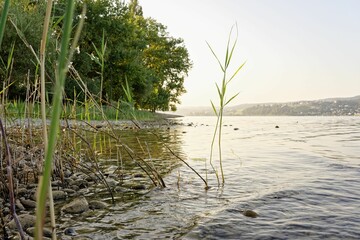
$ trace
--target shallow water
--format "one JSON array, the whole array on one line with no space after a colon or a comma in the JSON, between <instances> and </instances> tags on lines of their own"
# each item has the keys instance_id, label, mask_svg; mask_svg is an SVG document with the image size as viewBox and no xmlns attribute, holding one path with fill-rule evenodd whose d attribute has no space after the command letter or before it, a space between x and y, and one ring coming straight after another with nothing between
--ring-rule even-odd
<instances>
[{"instance_id":1,"label":"shallow water","mask_svg":"<svg viewBox=\"0 0 360 240\"><path fill-rule=\"evenodd\" d=\"M225 186L218 188L216 178L207 161L208 176L211 187L208 191L204 190L204 184L191 170L182 165L178 167L178 162L168 154L161 154L167 151L158 144L156 139L146 138L149 150L158 161L154 164L158 169L165 168L167 188L154 188L136 193L130 192L117 194L117 203L111 207L109 211L92 211L76 218L63 219L68 225L69 221L81 235L96 239L162 239L166 238L203 239L360 239L360 117L226 117L224 123L222 143ZM187 117L178 119L183 125L160 129L158 134L183 157L205 178L205 159L209 159L210 147L215 121L214 117ZM244 217L243 210L252 210L259 214L257 218ZM214 165L218 169L218 153L214 152ZM143 136L145 132L137 132L138 136Z\"/></svg>"}]
</instances>

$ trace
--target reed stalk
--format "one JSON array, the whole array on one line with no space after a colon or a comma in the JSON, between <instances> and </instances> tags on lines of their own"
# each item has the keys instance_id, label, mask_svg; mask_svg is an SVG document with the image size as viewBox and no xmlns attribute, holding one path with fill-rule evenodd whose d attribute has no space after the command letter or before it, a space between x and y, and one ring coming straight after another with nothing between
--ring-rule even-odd
<instances>
[{"instance_id":1,"label":"reed stalk","mask_svg":"<svg viewBox=\"0 0 360 240\"><path fill-rule=\"evenodd\" d=\"M60 54L58 60L56 72L56 80L52 105L51 121L50 126L50 131L48 137L48 143L46 148L44 165L43 168L43 174L39 181L37 197L36 212L35 239L43 239L43 229L46 205L46 201L49 190L51 172L53 161L53 155L55 151L59 130L60 118L62 107L63 92L66 75L73 53L79 37L84 17L84 11L75 35L70 51L68 49L72 27L74 8L74 0L67 0L61 43Z\"/></svg>"},{"instance_id":2,"label":"reed stalk","mask_svg":"<svg viewBox=\"0 0 360 240\"><path fill-rule=\"evenodd\" d=\"M49 26L52 7L52 0L48 0L47 3L46 11L43 28L43 32L40 49L40 79L41 87L40 85L41 109L42 123L43 137L45 149L45 152L47 152L48 140L47 130L46 115L46 109L45 86L45 62L46 54L45 56L46 48L46 44L48 36L48 32ZM52 239L56 240L56 230L55 213L53 196L52 192L51 181L49 181L49 195L50 217L51 221Z\"/></svg>"},{"instance_id":3,"label":"reed stalk","mask_svg":"<svg viewBox=\"0 0 360 240\"><path fill-rule=\"evenodd\" d=\"M105 39L105 31L103 30L102 38L101 43L100 49L96 47L96 46L93 42L92 44L96 52L97 56L97 57L94 56L89 54L89 55L93 61L94 60L101 68L100 77L101 75L100 88L99 96L100 102L101 107L103 98L102 94L103 90L104 75L105 63L106 42Z\"/></svg>"},{"instance_id":4,"label":"reed stalk","mask_svg":"<svg viewBox=\"0 0 360 240\"><path fill-rule=\"evenodd\" d=\"M210 157L210 164L215 172L217 179L219 185L220 185L219 174L215 169L212 162L213 156L213 151L215 143L216 137L217 135L217 140L219 155L219 160L222 182L223 186L225 182L225 178L223 170L222 155L222 137L223 115L225 106L227 105L238 96L239 92L228 99L227 101L226 95L227 89L229 84L234 78L245 64L245 62L238 67L232 75L228 79L228 69L230 65L231 61L237 43L238 35L238 31L236 24L236 36L232 45L231 43L233 28L231 28L228 39L226 49L226 53L224 63L221 63L217 55L212 48L208 42L206 42L209 48L216 59L220 67L223 74L221 82L221 85L215 82L216 88L218 93L219 101L219 106L215 108L215 104L211 100L211 104L214 112L217 117L217 119L211 144Z\"/></svg>"}]
</instances>

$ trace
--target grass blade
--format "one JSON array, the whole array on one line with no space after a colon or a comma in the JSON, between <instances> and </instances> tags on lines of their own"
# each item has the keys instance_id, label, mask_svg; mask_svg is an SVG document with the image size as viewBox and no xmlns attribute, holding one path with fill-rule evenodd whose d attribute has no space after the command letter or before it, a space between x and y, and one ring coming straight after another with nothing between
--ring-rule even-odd
<instances>
[{"instance_id":1,"label":"grass blade","mask_svg":"<svg viewBox=\"0 0 360 240\"><path fill-rule=\"evenodd\" d=\"M5 29L6 21L10 5L10 0L5 0L2 13L1 12L0 27L0 49L1 47L2 41Z\"/></svg>"},{"instance_id":2,"label":"grass blade","mask_svg":"<svg viewBox=\"0 0 360 240\"><path fill-rule=\"evenodd\" d=\"M213 110L217 117L218 114L215 106L213 102L211 100L211 103Z\"/></svg>"},{"instance_id":3,"label":"grass blade","mask_svg":"<svg viewBox=\"0 0 360 240\"><path fill-rule=\"evenodd\" d=\"M228 83L235 77L245 64L247 62L245 61L244 63L239 66L237 70L236 70L232 76L227 82Z\"/></svg>"},{"instance_id":4,"label":"grass blade","mask_svg":"<svg viewBox=\"0 0 360 240\"><path fill-rule=\"evenodd\" d=\"M238 36L238 31L237 24L235 24L236 28L236 37L234 43L230 52L230 54L228 58L227 67L230 64L234 50L237 44ZM228 46L230 45L230 41L234 25L231 29L229 36L228 42Z\"/></svg>"},{"instance_id":5,"label":"grass blade","mask_svg":"<svg viewBox=\"0 0 360 240\"><path fill-rule=\"evenodd\" d=\"M210 156L210 164L215 172L218 182L220 186L219 175L215 169L212 164L212 158L215 139L217 135L218 139L219 162L222 180L222 184L224 185L225 181L222 162L222 131L223 119L224 107L237 97L239 93L232 96L227 102L225 97L228 84L237 74L244 65L244 63L236 70L229 80L227 80L227 70L232 58L237 42L238 30L237 35L233 45L230 50L231 37L234 25L231 29L228 39L226 49L225 66L222 66L218 58L209 44L206 42L219 64L223 73L223 77L221 83L221 87L215 82L219 97L219 101L220 103L217 111L215 106L211 100L212 107L217 116L217 120L211 145ZM235 24L236 28L237 30L237 26Z\"/></svg>"},{"instance_id":6,"label":"grass blade","mask_svg":"<svg viewBox=\"0 0 360 240\"><path fill-rule=\"evenodd\" d=\"M223 72L225 72L225 70L221 63L219 59L208 42L206 42L206 43L210 49L212 53L218 62L219 65Z\"/></svg>"},{"instance_id":7,"label":"grass blade","mask_svg":"<svg viewBox=\"0 0 360 240\"><path fill-rule=\"evenodd\" d=\"M236 94L229 99L225 104L224 106L228 105L229 103L239 95L239 93Z\"/></svg>"},{"instance_id":8,"label":"grass blade","mask_svg":"<svg viewBox=\"0 0 360 240\"><path fill-rule=\"evenodd\" d=\"M66 74L68 67L68 61L67 57L73 18L74 8L74 1L68 0L65 15L63 29L63 34L61 42L60 57L59 55L56 76L56 83L54 91L53 106L48 143L45 154L45 160L43 170L43 176L40 178L38 187L36 212L35 239L42 239L44 219L45 217L46 201L48 193L53 159L59 128L61 109L62 95Z\"/></svg>"}]
</instances>

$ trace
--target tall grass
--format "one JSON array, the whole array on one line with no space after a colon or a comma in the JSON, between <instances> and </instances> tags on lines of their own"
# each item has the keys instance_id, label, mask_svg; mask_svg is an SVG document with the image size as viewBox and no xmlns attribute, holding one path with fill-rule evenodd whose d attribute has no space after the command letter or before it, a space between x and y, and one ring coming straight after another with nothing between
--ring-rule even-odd
<instances>
[{"instance_id":1,"label":"tall grass","mask_svg":"<svg viewBox=\"0 0 360 240\"><path fill-rule=\"evenodd\" d=\"M37 198L36 211L35 239L42 239L45 214L46 202L50 184L50 179L54 153L58 135L61 111L62 109L63 89L64 89L66 75L68 68L74 49L74 45L76 45L77 39L79 37L84 17L84 11L77 31L70 52L68 48L70 40L72 27L74 8L74 0L68 0L67 2L63 28L60 52L57 64L56 75L56 80L52 105L52 113L47 147L45 149L45 159L43 169L43 175L39 181ZM46 125L42 126L46 128Z\"/></svg>"},{"instance_id":2,"label":"tall grass","mask_svg":"<svg viewBox=\"0 0 360 240\"><path fill-rule=\"evenodd\" d=\"M215 172L219 186L220 184L219 174L216 170L212 162L213 158L213 152L215 141L217 136L217 140L219 155L219 160L222 182L223 186L225 182L225 178L223 170L222 157L222 134L223 118L224 108L233 100L237 97L239 93L236 94L227 99L227 90L228 86L238 73L244 65L245 63L241 64L234 72L229 79L228 74L228 69L230 65L237 42L238 36L238 30L236 24L236 36L232 45L231 42L233 30L233 27L231 28L227 42L225 58L223 64L219 59L217 55L207 41L207 44L218 63L220 67L223 74L220 86L216 81L215 83L218 94L219 104L217 108L212 100L211 103L212 107L217 119L211 144L210 159L210 164Z\"/></svg>"},{"instance_id":3,"label":"tall grass","mask_svg":"<svg viewBox=\"0 0 360 240\"><path fill-rule=\"evenodd\" d=\"M44 18L43 32L40 49L40 80L41 88L40 86L41 100L41 109L43 137L44 141L45 148L45 152L47 152L48 140L47 130L46 115L46 105L45 90L46 92L45 85L45 71L46 45L48 36L48 32L49 26L52 7L52 0L48 0L47 3L45 19ZM51 184L49 180L49 197L50 215L51 221L52 239L55 240L56 238L56 227L55 216L54 203Z\"/></svg>"},{"instance_id":4,"label":"tall grass","mask_svg":"<svg viewBox=\"0 0 360 240\"><path fill-rule=\"evenodd\" d=\"M106 48L105 33L103 29L102 39L101 40L101 44L100 48L97 48L95 44L93 42L92 44L96 52L96 55L98 56L91 55L93 54L89 55L93 61L94 60L100 67L101 69L100 76L101 74L100 89L99 93L100 105L103 98L102 94L103 90L104 75L105 63L105 56Z\"/></svg>"},{"instance_id":5,"label":"tall grass","mask_svg":"<svg viewBox=\"0 0 360 240\"><path fill-rule=\"evenodd\" d=\"M42 176L40 177L37 191L36 214L35 239L43 239L43 230L46 213L46 203L49 196L52 233L52 238L56 239L55 223L53 203L51 195L51 183L50 179L54 165L54 154L58 139L59 134L60 118L68 119L70 114L74 119L93 120L99 117L99 120L105 120L111 126L107 119L114 119L118 120L122 117L128 119L153 119L155 115L146 111L136 111L134 108L134 102L128 82L122 87L127 98L125 102L119 101L114 104L104 101L100 91L100 97L90 93L82 81L78 76L79 83L86 97L85 101L81 103L75 99L70 105L63 105L63 93L66 75L69 69L75 74L75 70L71 68L70 61L75 50L80 33L85 17L85 9L84 7L70 50L69 46L71 35L75 1L71 0L67 0L66 5L66 12L64 16L60 51L55 72L55 85L51 108L46 109L45 72L51 70L45 69L46 55L46 49L49 25L53 1L48 0L46 14L44 22L42 39L39 57L35 52L15 24L12 22L18 34L34 55L37 61L36 71L40 70L41 77L40 82L35 81L35 89L31 90L29 78L27 84L26 102L16 101L12 101L5 106L14 117L18 119L27 118L42 118L42 134L45 147L44 164L40 157L39 160ZM116 139L117 146L121 146L133 161L141 167L148 175L155 185L166 186L162 178L155 168L124 143L114 131L111 132L107 135L109 140ZM96 50L101 60L101 92L103 83L104 69L104 58L106 47L105 37L103 33L101 48ZM11 0L5 0L0 25L0 47L5 26L6 18ZM66 130L71 133L74 140L69 145L73 144L75 151L77 147L75 137L79 137L82 143L88 143L83 137L69 126ZM95 154L96 150L91 148L91 144L87 144L89 152L93 154L93 160L97 171L101 174ZM30 134L26 135L23 128L22 137L26 136L33 142L30 123L29 119L28 129ZM101 152L106 145L106 137L101 138L99 147ZM2 93L5 98L4 93L11 83L3 87ZM31 93L31 91L36 92L40 91L40 105L38 95ZM22 233L20 222L17 220L19 232ZM11 55L6 66L10 69ZM49 129L47 126L47 119L51 119ZM5 140L5 131L1 128L3 137ZM12 168L11 162L9 162L7 167ZM105 178L102 176L103 182L107 185ZM176 155L169 147L167 147L170 152ZM9 186L10 191L13 191L13 186ZM13 215L16 222L16 214L14 211ZM100 106L98 103L97 98L100 98ZM201 179L203 178L197 173ZM186 162L178 157L182 161Z\"/></svg>"}]
</instances>

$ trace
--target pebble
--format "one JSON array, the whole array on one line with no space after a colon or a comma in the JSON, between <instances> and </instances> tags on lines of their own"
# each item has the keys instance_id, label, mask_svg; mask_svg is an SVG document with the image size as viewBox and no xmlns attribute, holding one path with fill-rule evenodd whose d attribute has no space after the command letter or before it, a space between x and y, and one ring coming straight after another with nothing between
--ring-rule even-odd
<instances>
[{"instance_id":1,"label":"pebble","mask_svg":"<svg viewBox=\"0 0 360 240\"><path fill-rule=\"evenodd\" d=\"M89 209L89 205L85 197L82 197L75 199L69 203L63 206L61 210L66 213L76 214L85 212L86 211Z\"/></svg>"},{"instance_id":2,"label":"pebble","mask_svg":"<svg viewBox=\"0 0 360 240\"><path fill-rule=\"evenodd\" d=\"M25 188L19 188L17 191L17 197L21 197L25 196L28 192L29 191Z\"/></svg>"},{"instance_id":3,"label":"pebble","mask_svg":"<svg viewBox=\"0 0 360 240\"><path fill-rule=\"evenodd\" d=\"M108 205L105 203L100 201L94 200L90 201L89 202L89 208L92 209L103 209L107 208Z\"/></svg>"},{"instance_id":4,"label":"pebble","mask_svg":"<svg viewBox=\"0 0 360 240\"><path fill-rule=\"evenodd\" d=\"M254 218L258 217L258 215L255 211L251 210L245 210L243 213L244 216Z\"/></svg>"},{"instance_id":5,"label":"pebble","mask_svg":"<svg viewBox=\"0 0 360 240\"><path fill-rule=\"evenodd\" d=\"M26 230L27 228L34 227L35 225L36 217L32 215L28 214L21 214L23 215L19 215L18 218L21 224L23 229ZM8 225L10 229L17 229L17 227L15 223L14 219L10 221Z\"/></svg>"},{"instance_id":6,"label":"pebble","mask_svg":"<svg viewBox=\"0 0 360 240\"><path fill-rule=\"evenodd\" d=\"M53 197L54 201L63 200L67 198L67 193L63 191L57 190L58 191L53 191Z\"/></svg>"},{"instance_id":7,"label":"pebble","mask_svg":"<svg viewBox=\"0 0 360 240\"><path fill-rule=\"evenodd\" d=\"M52 231L50 229L46 228L44 228L43 231L43 236L46 237L51 238L52 236ZM26 228L26 232L31 236L34 237L35 233L35 227L31 227L27 229Z\"/></svg>"},{"instance_id":8,"label":"pebble","mask_svg":"<svg viewBox=\"0 0 360 240\"><path fill-rule=\"evenodd\" d=\"M32 200L23 198L20 198L20 201L22 205L26 208L35 208L36 206L36 202Z\"/></svg>"},{"instance_id":9,"label":"pebble","mask_svg":"<svg viewBox=\"0 0 360 240\"><path fill-rule=\"evenodd\" d=\"M24 211L25 209L25 208L22 203L21 203L19 199L17 199L15 205L16 205L16 209L20 211Z\"/></svg>"},{"instance_id":10,"label":"pebble","mask_svg":"<svg viewBox=\"0 0 360 240\"><path fill-rule=\"evenodd\" d=\"M64 231L64 234L70 236L76 236L77 234L77 233L74 228L70 227L68 229L67 227Z\"/></svg>"},{"instance_id":11,"label":"pebble","mask_svg":"<svg viewBox=\"0 0 360 240\"><path fill-rule=\"evenodd\" d=\"M137 185L133 185L132 184L131 189L138 190L145 190L146 188L147 187L143 184L135 184Z\"/></svg>"}]
</instances>

